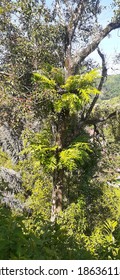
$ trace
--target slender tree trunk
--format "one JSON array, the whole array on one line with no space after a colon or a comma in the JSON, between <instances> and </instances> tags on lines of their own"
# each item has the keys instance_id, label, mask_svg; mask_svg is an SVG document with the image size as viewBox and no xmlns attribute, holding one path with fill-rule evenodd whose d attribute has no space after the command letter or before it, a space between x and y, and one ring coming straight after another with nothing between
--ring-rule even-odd
<instances>
[{"instance_id":1,"label":"slender tree trunk","mask_svg":"<svg viewBox=\"0 0 120 280\"><path fill-rule=\"evenodd\" d=\"M56 168L54 172L53 179L53 185L52 198L51 217L51 222L53 222L55 221L58 214L62 209L63 199L63 181L64 171L63 169L59 169L59 153L64 147L66 143L64 143L64 134L66 130L66 122L68 118L69 114L69 110L67 110L65 111L60 113L58 117L58 124L56 128L57 133L56 136L56 145L59 147L56 152L56 160L57 164ZM65 79L66 81L68 77L72 75L72 63L71 58L72 60L71 53L71 34L70 30L66 30L66 35L65 54L65 65L64 63L65 71Z\"/></svg>"},{"instance_id":2,"label":"slender tree trunk","mask_svg":"<svg viewBox=\"0 0 120 280\"><path fill-rule=\"evenodd\" d=\"M63 170L57 170L57 168L54 172L53 183L52 200L51 215L51 222L54 222L55 221L58 214L62 209L63 197Z\"/></svg>"},{"instance_id":3,"label":"slender tree trunk","mask_svg":"<svg viewBox=\"0 0 120 280\"><path fill-rule=\"evenodd\" d=\"M66 52L65 65L65 79L66 81L68 77L72 75L72 68L71 53L71 47L70 44L67 48Z\"/></svg>"},{"instance_id":4,"label":"slender tree trunk","mask_svg":"<svg viewBox=\"0 0 120 280\"><path fill-rule=\"evenodd\" d=\"M57 148L55 153L56 161L56 167L53 174L53 184L52 199L51 216L51 221L53 222L55 221L58 214L62 209L63 197L63 182L64 170L59 168L61 167L59 166L60 158L60 153L64 146L63 143L64 142L63 137L64 139L63 135L65 130L65 117L63 117L63 114L59 114L58 118L58 122L56 126L56 132L55 141Z\"/></svg>"}]
</instances>

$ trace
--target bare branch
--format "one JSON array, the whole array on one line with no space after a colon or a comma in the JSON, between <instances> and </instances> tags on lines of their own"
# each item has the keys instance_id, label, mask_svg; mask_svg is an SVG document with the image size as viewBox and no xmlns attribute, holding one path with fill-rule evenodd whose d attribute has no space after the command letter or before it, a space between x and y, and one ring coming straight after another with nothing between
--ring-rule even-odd
<instances>
[{"instance_id":1,"label":"bare branch","mask_svg":"<svg viewBox=\"0 0 120 280\"><path fill-rule=\"evenodd\" d=\"M12 76L14 76L12 74L2 71L0 71L0 75L3 76L9 76L7 77Z\"/></svg>"},{"instance_id":2,"label":"bare branch","mask_svg":"<svg viewBox=\"0 0 120 280\"><path fill-rule=\"evenodd\" d=\"M78 5L74 11L72 17L71 16L71 21L69 22L72 22L72 26L73 26L72 30L71 39L72 40L74 36L76 28L77 28L79 20L80 20L82 14L85 7L85 3L88 1L79 1Z\"/></svg>"},{"instance_id":3,"label":"bare branch","mask_svg":"<svg viewBox=\"0 0 120 280\"><path fill-rule=\"evenodd\" d=\"M105 80L107 76L107 70L106 66L105 57L103 53L101 52L99 48L97 49L98 53L102 60L102 73L99 85L98 86L98 90L101 91ZM93 100L87 112L85 119L87 119L90 115L99 97L99 93L98 95L97 93Z\"/></svg>"},{"instance_id":4,"label":"bare branch","mask_svg":"<svg viewBox=\"0 0 120 280\"><path fill-rule=\"evenodd\" d=\"M114 112L110 114L105 118L95 118L87 120L85 120L85 123L91 125L95 125L99 123L102 123L108 120L109 119L116 117L117 111L114 111Z\"/></svg>"},{"instance_id":5,"label":"bare branch","mask_svg":"<svg viewBox=\"0 0 120 280\"><path fill-rule=\"evenodd\" d=\"M108 24L96 37L89 45L80 51L78 56L74 60L72 67L73 68L75 73L76 73L78 68L79 68L79 66L84 59L96 49L101 41L113 30L120 28L120 22L112 22Z\"/></svg>"},{"instance_id":6,"label":"bare branch","mask_svg":"<svg viewBox=\"0 0 120 280\"><path fill-rule=\"evenodd\" d=\"M102 61L102 74L100 82L98 88L99 91L101 91L105 80L107 77L107 71L105 58L104 54L100 51L99 47L98 50L97 50L100 57L101 57Z\"/></svg>"}]
</instances>

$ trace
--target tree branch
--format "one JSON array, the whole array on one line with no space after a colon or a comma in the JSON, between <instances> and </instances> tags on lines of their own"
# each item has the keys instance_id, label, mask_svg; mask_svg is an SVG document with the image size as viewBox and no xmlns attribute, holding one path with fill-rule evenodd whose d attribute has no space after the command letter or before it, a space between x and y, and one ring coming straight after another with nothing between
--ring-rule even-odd
<instances>
[{"instance_id":1,"label":"tree branch","mask_svg":"<svg viewBox=\"0 0 120 280\"><path fill-rule=\"evenodd\" d=\"M99 48L97 49L98 53L102 60L102 73L99 85L98 86L98 90L101 91L105 80L107 76L107 71L105 57L103 53L101 52ZM99 97L99 93L98 95L97 93L93 100L87 112L85 119L87 119L90 115Z\"/></svg>"},{"instance_id":2,"label":"tree branch","mask_svg":"<svg viewBox=\"0 0 120 280\"><path fill-rule=\"evenodd\" d=\"M101 41L113 30L120 28L120 22L112 22L108 24L96 37L93 41L93 42L88 45L88 46L81 50L79 54L74 61L72 67L74 69L74 73L76 73L78 68L79 68L79 66L84 59L96 49Z\"/></svg>"},{"instance_id":3,"label":"tree branch","mask_svg":"<svg viewBox=\"0 0 120 280\"><path fill-rule=\"evenodd\" d=\"M9 76L7 77L12 76L14 76L12 74L2 71L0 71L0 75L3 76Z\"/></svg>"},{"instance_id":4,"label":"tree branch","mask_svg":"<svg viewBox=\"0 0 120 280\"><path fill-rule=\"evenodd\" d=\"M78 24L79 21L82 14L83 14L83 10L85 7L85 3L88 1L79 1L78 5L73 13L72 18L71 16L71 21L73 26L72 30L71 39L72 40L74 36L76 28L77 28Z\"/></svg>"},{"instance_id":5,"label":"tree branch","mask_svg":"<svg viewBox=\"0 0 120 280\"><path fill-rule=\"evenodd\" d=\"M85 124L94 125L99 124L97 123L102 123L108 120L109 119L114 118L115 117L117 112L115 110L114 112L110 114L105 118L95 118L91 119L87 120L89 119L85 120Z\"/></svg>"}]
</instances>

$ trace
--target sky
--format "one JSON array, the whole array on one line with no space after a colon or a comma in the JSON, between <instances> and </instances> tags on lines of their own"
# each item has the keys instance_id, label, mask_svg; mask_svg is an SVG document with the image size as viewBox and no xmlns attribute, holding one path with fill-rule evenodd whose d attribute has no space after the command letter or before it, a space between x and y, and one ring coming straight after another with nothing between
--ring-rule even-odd
<instances>
[{"instance_id":1,"label":"sky","mask_svg":"<svg viewBox=\"0 0 120 280\"><path fill-rule=\"evenodd\" d=\"M120 53L120 30L117 29L117 30L112 31L109 36L108 36L104 39L102 41L99 46L100 48L106 56L107 66L108 70L108 74L116 74L120 73L120 62L119 64L115 64L114 60L117 53ZM108 24L113 15L113 9L111 6L112 0L101 0L101 4L106 7L102 12L99 18L100 22L103 26L104 27ZM89 56L96 61L101 64L101 58L100 60L98 53L97 55L97 51L95 51ZM49 6L54 1L50 0L46 0L47 5Z\"/></svg>"},{"instance_id":2,"label":"sky","mask_svg":"<svg viewBox=\"0 0 120 280\"><path fill-rule=\"evenodd\" d=\"M115 65L114 59L116 54L119 53L120 53L120 30L117 29L117 30L112 31L109 36L108 36L104 39L102 41L99 46L100 48L106 56L106 59L108 71L109 76L111 74L120 73L120 63L116 64ZM111 6L112 0L101 0L101 4L108 7L105 9L104 10L100 16L100 21L103 26L103 27L107 25L113 14L113 9ZM90 57L97 61L99 63L101 62L96 50L91 55Z\"/></svg>"}]
</instances>

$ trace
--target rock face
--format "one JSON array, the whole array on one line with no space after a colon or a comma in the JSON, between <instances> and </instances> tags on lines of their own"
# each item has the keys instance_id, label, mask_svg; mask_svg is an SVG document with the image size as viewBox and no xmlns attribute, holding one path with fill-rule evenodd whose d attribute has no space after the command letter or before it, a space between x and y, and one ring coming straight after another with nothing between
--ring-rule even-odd
<instances>
[{"instance_id":1,"label":"rock face","mask_svg":"<svg viewBox=\"0 0 120 280\"><path fill-rule=\"evenodd\" d=\"M19 211L23 210L24 207L18 199L16 199L15 194L22 191L22 181L20 173L15 171L11 169L6 169L8 168L1 167L0 172L0 191L1 203L3 203L7 205L8 206L13 209L14 208L19 210Z\"/></svg>"},{"instance_id":2,"label":"rock face","mask_svg":"<svg viewBox=\"0 0 120 280\"><path fill-rule=\"evenodd\" d=\"M1 182L2 180L6 183L7 183L9 190L11 190L15 193L19 192L21 190L21 186L22 182L20 173L15 171L14 170L2 167L1 166L0 173L0 178Z\"/></svg>"},{"instance_id":3,"label":"rock face","mask_svg":"<svg viewBox=\"0 0 120 280\"><path fill-rule=\"evenodd\" d=\"M20 211L24 209L24 204L20 204L22 203L17 199L16 198L16 194L22 192L22 179L20 173L12 169L6 168L2 166L1 168L0 166L0 201L5 204L11 208L19 209ZM0 124L0 145L2 148L3 152L6 152L11 159L13 163L13 164L17 164L20 160L24 160L25 156L24 155L20 155L20 153L23 147L22 138L21 136L18 137L17 133L12 129L8 123L9 122L5 122ZM28 126L31 130L32 131L36 132L40 131L41 123L37 120L32 123L26 123L26 128L28 124ZM21 133L22 135L22 130Z\"/></svg>"},{"instance_id":4,"label":"rock face","mask_svg":"<svg viewBox=\"0 0 120 280\"><path fill-rule=\"evenodd\" d=\"M9 126L7 122L3 124L0 128L0 144L2 147L3 151L5 151L11 158L13 163L17 163L19 159L19 152L21 151L22 147L22 141L18 139L14 132L13 131Z\"/></svg>"},{"instance_id":5,"label":"rock face","mask_svg":"<svg viewBox=\"0 0 120 280\"><path fill-rule=\"evenodd\" d=\"M22 188L22 181L20 173L15 171L14 170L3 167L1 167L0 170L0 195L1 203L3 203L10 207L11 208L16 208L20 210L23 208L23 204L22 206L21 204L15 196L16 193L21 192ZM22 141L18 139L14 132L10 127L6 121L5 123L0 126L0 147L1 145L3 151L6 152L11 159L14 164L15 164L19 161L20 157L19 152L21 151L22 147Z\"/></svg>"}]
</instances>

